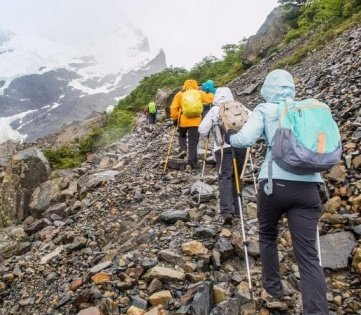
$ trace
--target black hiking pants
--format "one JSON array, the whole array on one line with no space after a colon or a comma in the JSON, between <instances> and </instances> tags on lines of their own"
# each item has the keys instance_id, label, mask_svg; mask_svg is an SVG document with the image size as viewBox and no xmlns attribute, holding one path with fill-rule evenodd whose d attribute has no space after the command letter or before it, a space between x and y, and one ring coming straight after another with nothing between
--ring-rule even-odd
<instances>
[{"instance_id":1,"label":"black hiking pants","mask_svg":"<svg viewBox=\"0 0 361 315\"><path fill-rule=\"evenodd\" d=\"M277 243L278 227L278 222L282 215L286 214L293 244L293 249L299 269L301 280L301 286L304 315L329 315L328 305L326 295L326 284L323 270L319 263L316 242L317 224L320 216L321 204L317 183L281 180L273 179L273 194L267 195L264 191L264 186L267 180L260 181L258 192L258 205L259 237L260 251L262 266L262 280L264 289L273 296L279 298L284 295L280 275Z\"/></svg>"},{"instance_id":2,"label":"black hiking pants","mask_svg":"<svg viewBox=\"0 0 361 315\"><path fill-rule=\"evenodd\" d=\"M150 124L156 124L157 118L157 113L148 113L147 118L147 122L148 126Z\"/></svg>"},{"instance_id":3,"label":"black hiking pants","mask_svg":"<svg viewBox=\"0 0 361 315\"><path fill-rule=\"evenodd\" d=\"M198 127L179 127L178 132L179 130L179 142L180 150L183 151L187 152L187 141L188 139L188 153L187 153L189 166L190 165L192 168L196 168L198 159L197 158L197 148L200 136L198 131Z\"/></svg>"},{"instance_id":4,"label":"black hiking pants","mask_svg":"<svg viewBox=\"0 0 361 315\"><path fill-rule=\"evenodd\" d=\"M223 151L223 160L222 157L221 150L215 151L216 163L217 163L218 177L220 207L221 215L224 217L235 216L239 216L240 212L237 195L234 174L233 166L232 153L231 148L225 148ZM234 148L236 155L239 176L241 173L242 169L245 162L246 153L247 149L243 148Z\"/></svg>"}]
</instances>

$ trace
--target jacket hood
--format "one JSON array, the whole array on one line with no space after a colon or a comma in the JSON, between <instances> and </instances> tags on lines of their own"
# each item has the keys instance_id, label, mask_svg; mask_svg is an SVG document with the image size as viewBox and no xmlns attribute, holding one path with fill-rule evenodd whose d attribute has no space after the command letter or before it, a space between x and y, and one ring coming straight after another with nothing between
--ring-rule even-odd
<instances>
[{"instance_id":1,"label":"jacket hood","mask_svg":"<svg viewBox=\"0 0 361 315\"><path fill-rule=\"evenodd\" d=\"M268 74L261 89L261 94L263 98L266 102L273 103L278 103L284 101L287 99L295 100L295 86L294 81L292 75L288 72L284 70L279 69L273 71Z\"/></svg>"},{"instance_id":2,"label":"jacket hood","mask_svg":"<svg viewBox=\"0 0 361 315\"><path fill-rule=\"evenodd\" d=\"M183 85L183 89L184 91L192 89L198 89L198 84L196 80L186 80Z\"/></svg>"},{"instance_id":3,"label":"jacket hood","mask_svg":"<svg viewBox=\"0 0 361 315\"><path fill-rule=\"evenodd\" d=\"M228 87L220 87L216 89L216 90L213 102L213 105L218 106L222 103L225 102L234 101L234 98L231 91Z\"/></svg>"},{"instance_id":4,"label":"jacket hood","mask_svg":"<svg viewBox=\"0 0 361 315\"><path fill-rule=\"evenodd\" d=\"M201 87L203 89L201 90L207 93L211 93L214 94L216 90L214 82L211 80L207 80L207 81L203 83Z\"/></svg>"}]
</instances>

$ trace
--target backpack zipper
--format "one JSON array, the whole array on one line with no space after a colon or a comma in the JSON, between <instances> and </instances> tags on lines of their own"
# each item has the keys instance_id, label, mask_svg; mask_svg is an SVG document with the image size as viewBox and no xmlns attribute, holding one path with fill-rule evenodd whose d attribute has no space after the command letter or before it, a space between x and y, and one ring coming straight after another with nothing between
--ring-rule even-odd
<instances>
[{"instance_id":1,"label":"backpack zipper","mask_svg":"<svg viewBox=\"0 0 361 315\"><path fill-rule=\"evenodd\" d=\"M325 109L326 110L330 112L331 112L329 107L320 103L321 104L307 105L299 106L296 108L290 109L286 108L281 114L279 119L280 125L281 125L285 117L285 115L289 112L297 110L299 112L299 116L302 117L301 110L302 109L319 108Z\"/></svg>"}]
</instances>

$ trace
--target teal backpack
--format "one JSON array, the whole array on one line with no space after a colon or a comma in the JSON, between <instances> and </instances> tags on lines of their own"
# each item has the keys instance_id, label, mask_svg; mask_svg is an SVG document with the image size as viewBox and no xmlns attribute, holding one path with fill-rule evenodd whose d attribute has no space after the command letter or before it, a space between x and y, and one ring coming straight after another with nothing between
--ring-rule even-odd
<instances>
[{"instance_id":1,"label":"teal backpack","mask_svg":"<svg viewBox=\"0 0 361 315\"><path fill-rule=\"evenodd\" d=\"M314 99L307 99L299 102L284 102L279 105L279 127L276 131L271 148L272 152L272 159L282 168L290 172L301 175L324 171L329 169L340 161L342 151L340 134L336 123L333 118L329 106Z\"/></svg>"},{"instance_id":2,"label":"teal backpack","mask_svg":"<svg viewBox=\"0 0 361 315\"><path fill-rule=\"evenodd\" d=\"M157 110L155 102L150 102L148 105L148 109L150 114L155 114Z\"/></svg>"}]
</instances>

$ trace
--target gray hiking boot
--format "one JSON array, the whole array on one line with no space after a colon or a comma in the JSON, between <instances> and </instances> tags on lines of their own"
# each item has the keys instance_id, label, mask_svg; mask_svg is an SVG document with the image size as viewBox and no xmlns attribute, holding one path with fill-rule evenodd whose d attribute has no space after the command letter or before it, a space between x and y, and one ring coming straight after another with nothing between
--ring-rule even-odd
<instances>
[{"instance_id":1,"label":"gray hiking boot","mask_svg":"<svg viewBox=\"0 0 361 315\"><path fill-rule=\"evenodd\" d=\"M275 309L285 311L289 308L288 307L287 303L282 300L282 299L274 297L267 293L266 290L263 289L261 293L261 299L265 304L268 309Z\"/></svg>"}]
</instances>

